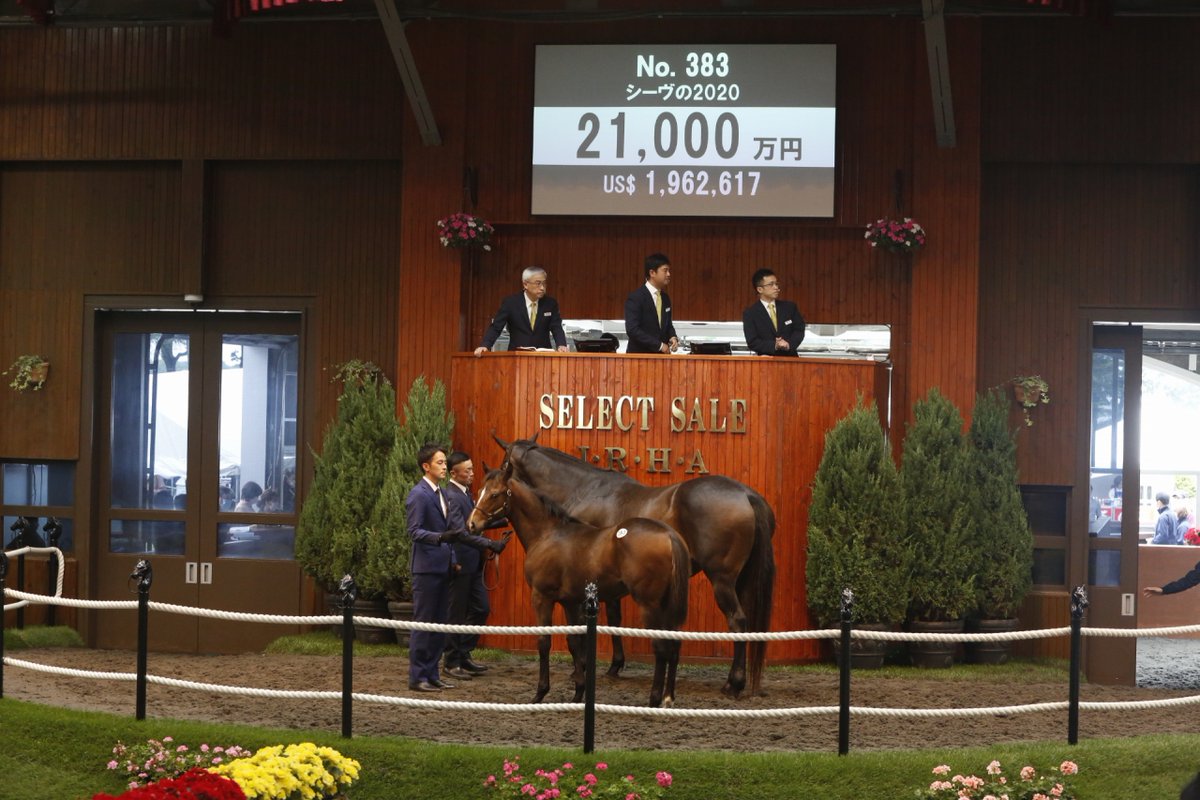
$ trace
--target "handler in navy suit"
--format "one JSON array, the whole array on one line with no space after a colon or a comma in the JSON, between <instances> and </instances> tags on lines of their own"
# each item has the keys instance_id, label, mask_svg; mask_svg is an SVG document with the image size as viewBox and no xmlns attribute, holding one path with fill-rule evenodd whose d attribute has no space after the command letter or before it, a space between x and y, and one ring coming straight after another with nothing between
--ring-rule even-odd
<instances>
[{"instance_id":1,"label":"handler in navy suit","mask_svg":"<svg viewBox=\"0 0 1200 800\"><path fill-rule=\"evenodd\" d=\"M669 259L663 254L655 253L646 258L644 268L646 283L630 294L625 303L624 312L626 333L628 340L626 353L670 353L678 349L678 340L672 321L672 312L670 299L665 290L671 279Z\"/></svg>"},{"instance_id":2,"label":"handler in navy suit","mask_svg":"<svg viewBox=\"0 0 1200 800\"><path fill-rule=\"evenodd\" d=\"M447 471L447 458L443 446L427 443L418 451L417 458L424 474L408 494L405 502L408 532L412 540L411 561L414 621L448 623L451 578L458 565L451 544L466 527L456 508L447 502L439 486ZM409 688L417 691L432 692L453 688L453 684L440 679L438 669L447 634L413 630L410 636Z\"/></svg>"},{"instance_id":3,"label":"handler in navy suit","mask_svg":"<svg viewBox=\"0 0 1200 800\"><path fill-rule=\"evenodd\" d=\"M778 299L781 289L777 276L771 270L763 268L756 271L751 279L759 299L743 312L743 325L746 342L751 351L759 355L796 356L806 333L806 324L796 305L791 302Z\"/></svg>"},{"instance_id":4,"label":"handler in navy suit","mask_svg":"<svg viewBox=\"0 0 1200 800\"><path fill-rule=\"evenodd\" d=\"M568 348L558 305L554 298L546 296L548 275L544 269L534 266L524 270L522 274L523 292L505 297L484 336L481 345L473 352L477 358L490 349L507 326L509 336L509 350L525 347L551 349L551 336L559 352L567 352Z\"/></svg>"},{"instance_id":5,"label":"handler in navy suit","mask_svg":"<svg viewBox=\"0 0 1200 800\"><path fill-rule=\"evenodd\" d=\"M459 569L451 581L449 619L452 624L484 625L490 613L488 593L483 578L485 554L490 557L503 551L511 535L495 540L468 532L462 533L453 546ZM468 520L475 506L471 491L474 473L473 463L467 453L456 451L449 456L447 463L450 479L445 491L448 502L453 505L461 519ZM445 652L444 673L452 677L466 680L487 671L488 667L473 660L472 653L478 642L479 634L448 634ZM488 528L507 526L507 520L493 520Z\"/></svg>"}]
</instances>

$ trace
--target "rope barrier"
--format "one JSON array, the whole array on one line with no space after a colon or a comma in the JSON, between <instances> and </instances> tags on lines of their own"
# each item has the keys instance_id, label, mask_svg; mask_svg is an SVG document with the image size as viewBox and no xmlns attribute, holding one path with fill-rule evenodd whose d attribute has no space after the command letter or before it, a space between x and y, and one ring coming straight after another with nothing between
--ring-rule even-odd
<instances>
[{"instance_id":1,"label":"rope barrier","mask_svg":"<svg viewBox=\"0 0 1200 800\"><path fill-rule=\"evenodd\" d=\"M27 554L56 554L57 571L55 597L61 597L64 583L65 565L65 556L58 547L39 547L25 546L17 549L5 551L5 555L11 558ZM26 599L15 603L3 606L3 611L8 611L26 607L30 604L31 600Z\"/></svg>"},{"instance_id":2,"label":"rope barrier","mask_svg":"<svg viewBox=\"0 0 1200 800\"><path fill-rule=\"evenodd\" d=\"M957 718L1068 711L1074 720L1079 709L1098 712L1147 710L1200 704L1200 695L1139 701L1080 701L1073 689L1070 700L981 708L884 708L848 706L848 695L839 706L814 706L794 708L720 709L655 708L594 703L556 703L501 703L435 700L353 692L347 682L341 691L282 690L207 683L147 674L140 643L138 673L106 672L58 667L7 657L0 660L3 665L63 676L139 683L139 719L144 718L144 692L146 684L219 694L295 700L342 700L345 708L348 699L415 709L477 711L512 713L598 712L618 715L652 717L755 719L805 717L851 712L861 717L914 718ZM453 625L357 616L350 617L354 624L403 630L508 635L588 634L589 626L599 635L695 641L778 641L835 639L847 634L851 638L897 642L1001 642L1072 636L1073 649L1081 634L1098 637L1159 637L1200 633L1200 625L1136 629L1080 628L1086 597L1082 595L1073 606L1072 627L993 633L925 633L839 629L748 633L669 631L595 625L594 609L587 625L536 626ZM93 609L146 610L231 621L316 626L346 624L345 615L298 616L243 613L151 602L143 594L142 601L87 601L61 597L61 570L57 595L41 595L5 588L4 594L20 602L7 608L36 603ZM56 551L56 548L24 548L21 552ZM1076 727L1071 724L1068 740L1073 745Z\"/></svg>"}]
</instances>

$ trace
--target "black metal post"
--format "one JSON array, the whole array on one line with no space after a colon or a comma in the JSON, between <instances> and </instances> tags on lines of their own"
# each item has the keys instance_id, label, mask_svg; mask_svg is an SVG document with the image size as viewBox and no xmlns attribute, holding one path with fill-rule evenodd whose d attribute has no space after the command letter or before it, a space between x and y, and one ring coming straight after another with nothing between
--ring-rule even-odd
<instances>
[{"instance_id":1,"label":"black metal post","mask_svg":"<svg viewBox=\"0 0 1200 800\"><path fill-rule=\"evenodd\" d=\"M1072 592L1071 599L1071 624L1069 682L1068 735L1068 744L1075 745L1078 741L1078 726L1081 659L1081 629L1084 610L1089 606L1085 586L1076 586Z\"/></svg>"},{"instance_id":2,"label":"black metal post","mask_svg":"<svg viewBox=\"0 0 1200 800\"><path fill-rule=\"evenodd\" d=\"M3 609L4 602L6 597L5 590L5 583L8 567L8 556L0 549L0 698L3 698L3 670L5 621L6 615Z\"/></svg>"},{"instance_id":3,"label":"black metal post","mask_svg":"<svg viewBox=\"0 0 1200 800\"><path fill-rule=\"evenodd\" d=\"M852 612L854 597L851 589L847 587L842 590L841 605L841 662L839 666L839 713L838 736L838 755L846 755L849 751L851 657Z\"/></svg>"},{"instance_id":4,"label":"black metal post","mask_svg":"<svg viewBox=\"0 0 1200 800\"><path fill-rule=\"evenodd\" d=\"M9 528L16 533L9 546L14 549L23 548L26 544L26 532L30 523L26 517L20 515ZM17 591L25 591L25 554L17 555ZM16 628L20 630L24 629L25 615L23 605L16 610Z\"/></svg>"},{"instance_id":5,"label":"black metal post","mask_svg":"<svg viewBox=\"0 0 1200 800\"><path fill-rule=\"evenodd\" d=\"M136 719L140 721L145 719L146 715L148 633L148 611L149 593L153 578L152 566L148 560L142 558L136 564L129 580L137 580L138 604L138 636L136 691Z\"/></svg>"},{"instance_id":6,"label":"black metal post","mask_svg":"<svg viewBox=\"0 0 1200 800\"><path fill-rule=\"evenodd\" d=\"M357 596L357 587L351 575L345 574L339 585L343 615L342 654L342 736L347 739L352 737L353 652L354 635L353 620L353 611Z\"/></svg>"},{"instance_id":7,"label":"black metal post","mask_svg":"<svg viewBox=\"0 0 1200 800\"><path fill-rule=\"evenodd\" d=\"M584 646L586 668L585 675L584 700L585 704L584 715L584 753L589 754L594 753L595 703L597 632L597 622L599 603L596 583L588 583L585 588L584 614L586 626Z\"/></svg>"},{"instance_id":8,"label":"black metal post","mask_svg":"<svg viewBox=\"0 0 1200 800\"><path fill-rule=\"evenodd\" d=\"M62 534L62 526L56 517L49 517L42 530L47 534L45 538L49 547L57 548ZM48 564L48 583L47 596L54 596L57 589L57 575L59 566L57 553L50 553ZM56 614L57 606L53 604L48 604L46 614L46 624L52 627L56 625Z\"/></svg>"}]
</instances>

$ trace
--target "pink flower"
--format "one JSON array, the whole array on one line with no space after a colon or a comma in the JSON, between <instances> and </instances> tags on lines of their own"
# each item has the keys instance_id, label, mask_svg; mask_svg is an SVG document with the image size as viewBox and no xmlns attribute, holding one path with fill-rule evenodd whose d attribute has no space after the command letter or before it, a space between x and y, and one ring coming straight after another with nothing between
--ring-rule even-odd
<instances>
[{"instance_id":1,"label":"pink flower","mask_svg":"<svg viewBox=\"0 0 1200 800\"><path fill-rule=\"evenodd\" d=\"M656 779L659 785L665 788L671 786L673 782L673 778L670 773L663 771L656 772Z\"/></svg>"},{"instance_id":2,"label":"pink flower","mask_svg":"<svg viewBox=\"0 0 1200 800\"><path fill-rule=\"evenodd\" d=\"M563 764L562 768L564 771L573 769L573 765L571 762L567 762Z\"/></svg>"},{"instance_id":3,"label":"pink flower","mask_svg":"<svg viewBox=\"0 0 1200 800\"><path fill-rule=\"evenodd\" d=\"M490 787L495 786L496 782L496 778L495 775L488 775L487 779L485 780L484 785Z\"/></svg>"},{"instance_id":4,"label":"pink flower","mask_svg":"<svg viewBox=\"0 0 1200 800\"><path fill-rule=\"evenodd\" d=\"M999 761L993 760L988 764L987 769L988 774L993 775L1000 774L1001 770L1001 766Z\"/></svg>"},{"instance_id":5,"label":"pink flower","mask_svg":"<svg viewBox=\"0 0 1200 800\"><path fill-rule=\"evenodd\" d=\"M1027 765L1021 769L1020 776L1022 780L1027 781L1031 780L1035 777L1036 773L1035 769L1031 766Z\"/></svg>"},{"instance_id":6,"label":"pink flower","mask_svg":"<svg viewBox=\"0 0 1200 800\"><path fill-rule=\"evenodd\" d=\"M1063 761L1059 768L1060 772L1065 775L1070 775L1077 774L1079 770L1078 766L1073 761Z\"/></svg>"},{"instance_id":7,"label":"pink flower","mask_svg":"<svg viewBox=\"0 0 1200 800\"><path fill-rule=\"evenodd\" d=\"M933 774L940 775L944 775L949 774L951 768L947 765L938 765L932 769Z\"/></svg>"},{"instance_id":8,"label":"pink flower","mask_svg":"<svg viewBox=\"0 0 1200 800\"><path fill-rule=\"evenodd\" d=\"M953 788L953 783L946 781L935 781L930 784L930 790L933 791L949 790Z\"/></svg>"},{"instance_id":9,"label":"pink flower","mask_svg":"<svg viewBox=\"0 0 1200 800\"><path fill-rule=\"evenodd\" d=\"M598 770L605 770L609 767L606 762L599 762L594 766Z\"/></svg>"},{"instance_id":10,"label":"pink flower","mask_svg":"<svg viewBox=\"0 0 1200 800\"><path fill-rule=\"evenodd\" d=\"M107 765L107 769L114 770L118 768L118 762L115 760L111 760Z\"/></svg>"},{"instance_id":11,"label":"pink flower","mask_svg":"<svg viewBox=\"0 0 1200 800\"><path fill-rule=\"evenodd\" d=\"M584 782L590 786L594 786L598 780L595 775L591 773L587 773L584 777Z\"/></svg>"},{"instance_id":12,"label":"pink flower","mask_svg":"<svg viewBox=\"0 0 1200 800\"><path fill-rule=\"evenodd\" d=\"M591 797L593 793L592 789L586 785L582 785L577 788L577 792L579 797L585 800Z\"/></svg>"},{"instance_id":13,"label":"pink flower","mask_svg":"<svg viewBox=\"0 0 1200 800\"><path fill-rule=\"evenodd\" d=\"M1055 783L1057 784L1051 789L1050 794L1056 797L1061 797L1064 787L1060 784Z\"/></svg>"}]
</instances>

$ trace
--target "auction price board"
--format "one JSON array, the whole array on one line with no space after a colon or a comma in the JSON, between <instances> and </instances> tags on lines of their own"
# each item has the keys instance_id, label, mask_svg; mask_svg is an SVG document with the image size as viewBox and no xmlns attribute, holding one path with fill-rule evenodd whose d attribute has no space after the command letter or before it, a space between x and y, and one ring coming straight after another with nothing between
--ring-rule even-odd
<instances>
[{"instance_id":1,"label":"auction price board","mask_svg":"<svg viewBox=\"0 0 1200 800\"><path fill-rule=\"evenodd\" d=\"M536 48L532 175L532 214L824 217L833 217L836 115L836 49L834 45L547 45Z\"/></svg>"}]
</instances>

